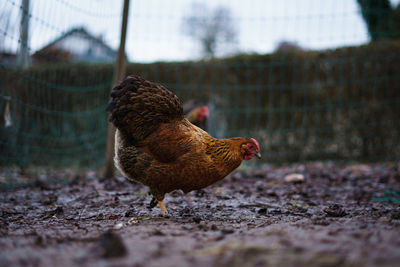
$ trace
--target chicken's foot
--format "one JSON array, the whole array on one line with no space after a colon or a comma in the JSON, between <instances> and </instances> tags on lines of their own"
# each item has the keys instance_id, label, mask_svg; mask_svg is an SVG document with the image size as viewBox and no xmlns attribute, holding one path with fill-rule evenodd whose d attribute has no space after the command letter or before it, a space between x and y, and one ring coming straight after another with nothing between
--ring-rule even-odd
<instances>
[{"instance_id":1,"label":"chicken's foot","mask_svg":"<svg viewBox=\"0 0 400 267\"><path fill-rule=\"evenodd\" d=\"M161 200L162 201L158 201L158 203L160 207L162 214L163 218L164 217L168 216L168 212L163 201Z\"/></svg>"},{"instance_id":2,"label":"chicken's foot","mask_svg":"<svg viewBox=\"0 0 400 267\"><path fill-rule=\"evenodd\" d=\"M150 210L154 208L157 204L157 202L155 198L153 197L150 202L148 206L148 210L149 208Z\"/></svg>"}]
</instances>

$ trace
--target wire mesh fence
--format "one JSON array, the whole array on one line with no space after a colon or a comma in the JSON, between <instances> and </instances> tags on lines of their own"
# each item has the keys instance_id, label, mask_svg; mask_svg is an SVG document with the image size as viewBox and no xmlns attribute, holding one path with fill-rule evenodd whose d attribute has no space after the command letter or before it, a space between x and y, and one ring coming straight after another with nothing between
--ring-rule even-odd
<instances>
[{"instance_id":1,"label":"wire mesh fence","mask_svg":"<svg viewBox=\"0 0 400 267\"><path fill-rule=\"evenodd\" d=\"M158 1L132 1L130 31L134 34L125 46L135 46L126 73L139 75L146 79L161 83L176 93L182 101L196 100L208 105L211 113L208 122L208 131L216 137L249 136L256 138L261 144L265 162L288 162L312 160L366 160L371 161L400 160L400 45L396 31L389 28L367 27L362 23L364 14L386 14L391 20L390 25L396 25L397 3L391 3L393 15L388 16L383 6L356 6L361 1L354 1L351 8L346 9L348 1L283 1L281 13L275 16L265 9L274 5L274 1L254 1L250 4L258 11L252 15L240 1L221 1L217 3L243 9L243 13L232 13L231 19L239 25L241 39L212 54L201 54L192 41L175 33L165 25L179 25L190 11L183 1L173 1L178 14L169 8L157 8ZM116 6L114 1L101 1L94 6L83 5L75 1L59 0L50 5L40 1L26 1L3 0L0 15L0 151L0 165L5 166L63 166L98 167L103 165L106 143L107 119L105 109L112 84L113 68L116 52L119 29L121 4ZM245 47L254 42L256 47L282 32L291 36L293 27L304 28L298 38L305 37L304 45L283 41L276 47L253 53ZM196 57L173 55L150 59L152 53L168 50L177 47L185 55L196 54ZM88 29L103 31L100 21L113 29L113 33L104 38L92 34ZM28 31L31 37L25 40L22 33L24 15L29 18ZM385 31L383 38L368 36L367 29L372 28L372 32ZM359 19L361 28L351 24L353 16ZM75 21L88 26L84 28L68 21ZM29 58L23 62L24 47ZM293 11L300 7L303 13L298 14Z\"/></svg>"}]
</instances>

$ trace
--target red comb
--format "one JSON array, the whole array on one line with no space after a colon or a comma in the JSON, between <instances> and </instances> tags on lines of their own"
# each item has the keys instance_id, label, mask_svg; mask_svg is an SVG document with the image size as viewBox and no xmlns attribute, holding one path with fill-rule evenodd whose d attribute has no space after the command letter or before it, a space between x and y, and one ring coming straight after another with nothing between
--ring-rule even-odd
<instances>
[{"instance_id":1,"label":"red comb","mask_svg":"<svg viewBox=\"0 0 400 267\"><path fill-rule=\"evenodd\" d=\"M257 149L257 151L260 151L260 147L258 142L253 138L250 138L251 141L256 145Z\"/></svg>"},{"instance_id":2,"label":"red comb","mask_svg":"<svg viewBox=\"0 0 400 267\"><path fill-rule=\"evenodd\" d=\"M208 106L204 106L200 108L201 112L206 116L210 115L209 114L209 110Z\"/></svg>"}]
</instances>

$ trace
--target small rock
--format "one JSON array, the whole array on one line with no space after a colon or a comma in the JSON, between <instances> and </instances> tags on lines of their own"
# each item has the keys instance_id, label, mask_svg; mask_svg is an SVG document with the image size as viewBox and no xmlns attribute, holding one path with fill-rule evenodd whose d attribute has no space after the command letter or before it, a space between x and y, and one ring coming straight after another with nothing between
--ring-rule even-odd
<instances>
[{"instance_id":1,"label":"small rock","mask_svg":"<svg viewBox=\"0 0 400 267\"><path fill-rule=\"evenodd\" d=\"M222 190L221 187L215 187L213 190L214 195L218 196L222 194Z\"/></svg>"},{"instance_id":2,"label":"small rock","mask_svg":"<svg viewBox=\"0 0 400 267\"><path fill-rule=\"evenodd\" d=\"M110 214L112 215L109 215L108 219L110 220L114 220L119 218L119 216L117 215Z\"/></svg>"},{"instance_id":3,"label":"small rock","mask_svg":"<svg viewBox=\"0 0 400 267\"><path fill-rule=\"evenodd\" d=\"M42 235L37 235L34 242L36 246L37 245L42 247L46 247L45 246L47 242L46 243L46 238Z\"/></svg>"},{"instance_id":4,"label":"small rock","mask_svg":"<svg viewBox=\"0 0 400 267\"><path fill-rule=\"evenodd\" d=\"M325 210L323 210L328 216L335 217L342 217L346 215L348 215L347 214L343 208L339 205L338 204L334 204L327 207L323 209Z\"/></svg>"},{"instance_id":5,"label":"small rock","mask_svg":"<svg viewBox=\"0 0 400 267\"><path fill-rule=\"evenodd\" d=\"M284 177L284 181L288 183L299 183L303 182L305 178L303 174L293 173L294 174L289 174Z\"/></svg>"},{"instance_id":6,"label":"small rock","mask_svg":"<svg viewBox=\"0 0 400 267\"><path fill-rule=\"evenodd\" d=\"M206 193L204 190L200 189L201 190L197 190L195 193L195 196L198 197L203 197L207 194Z\"/></svg>"},{"instance_id":7,"label":"small rock","mask_svg":"<svg viewBox=\"0 0 400 267\"><path fill-rule=\"evenodd\" d=\"M185 225L181 227L183 228L181 229L188 230L189 230L189 231L193 229L193 227L189 225Z\"/></svg>"},{"instance_id":8,"label":"small rock","mask_svg":"<svg viewBox=\"0 0 400 267\"><path fill-rule=\"evenodd\" d=\"M58 199L58 196L53 194L51 194L47 196L41 201L43 205L51 205L55 203Z\"/></svg>"},{"instance_id":9,"label":"small rock","mask_svg":"<svg viewBox=\"0 0 400 267\"><path fill-rule=\"evenodd\" d=\"M219 241L224 239L225 237L225 235L221 234L222 235L218 235L215 239L215 241Z\"/></svg>"},{"instance_id":10,"label":"small rock","mask_svg":"<svg viewBox=\"0 0 400 267\"><path fill-rule=\"evenodd\" d=\"M312 221L314 225L328 226L330 223L329 221L323 218L317 217L315 218L313 218Z\"/></svg>"},{"instance_id":11,"label":"small rock","mask_svg":"<svg viewBox=\"0 0 400 267\"><path fill-rule=\"evenodd\" d=\"M188 207L183 208L180 212L179 212L181 216L186 217L190 217L193 213L192 209Z\"/></svg>"},{"instance_id":12,"label":"small rock","mask_svg":"<svg viewBox=\"0 0 400 267\"><path fill-rule=\"evenodd\" d=\"M133 217L135 212L134 209L129 209L131 210L126 211L124 216L127 217Z\"/></svg>"},{"instance_id":13,"label":"small rock","mask_svg":"<svg viewBox=\"0 0 400 267\"><path fill-rule=\"evenodd\" d=\"M106 232L100 237L100 245L103 249L102 257L107 258L111 258L122 257L126 255L127 254L127 250L125 245L123 242L122 238L117 234L110 230Z\"/></svg>"},{"instance_id":14,"label":"small rock","mask_svg":"<svg viewBox=\"0 0 400 267\"><path fill-rule=\"evenodd\" d=\"M204 222L202 222L198 224L198 229L201 230L207 231L209 228Z\"/></svg>"},{"instance_id":15,"label":"small rock","mask_svg":"<svg viewBox=\"0 0 400 267\"><path fill-rule=\"evenodd\" d=\"M226 234L231 234L235 232L233 228L228 227L223 229L222 228L221 233Z\"/></svg>"},{"instance_id":16,"label":"small rock","mask_svg":"<svg viewBox=\"0 0 400 267\"><path fill-rule=\"evenodd\" d=\"M54 216L59 216L63 214L64 212L64 211L63 207L59 206L57 208L48 212L43 217L43 219L48 219Z\"/></svg>"},{"instance_id":17,"label":"small rock","mask_svg":"<svg viewBox=\"0 0 400 267\"><path fill-rule=\"evenodd\" d=\"M95 220L104 220L105 219L105 215L102 213L100 213L96 215Z\"/></svg>"},{"instance_id":18,"label":"small rock","mask_svg":"<svg viewBox=\"0 0 400 267\"><path fill-rule=\"evenodd\" d=\"M391 212L391 219L394 220L399 220L400 218L400 210L395 210Z\"/></svg>"},{"instance_id":19,"label":"small rock","mask_svg":"<svg viewBox=\"0 0 400 267\"><path fill-rule=\"evenodd\" d=\"M116 224L115 224L113 228L115 230L119 230L123 228L124 224L121 222Z\"/></svg>"},{"instance_id":20,"label":"small rock","mask_svg":"<svg viewBox=\"0 0 400 267\"><path fill-rule=\"evenodd\" d=\"M164 234L161 230L157 229L153 231L152 234L158 236L165 236L165 232Z\"/></svg>"},{"instance_id":21,"label":"small rock","mask_svg":"<svg viewBox=\"0 0 400 267\"><path fill-rule=\"evenodd\" d=\"M193 218L193 221L196 223L200 223L202 221L201 217L197 217L197 216Z\"/></svg>"},{"instance_id":22,"label":"small rock","mask_svg":"<svg viewBox=\"0 0 400 267\"><path fill-rule=\"evenodd\" d=\"M34 182L34 184L35 186L40 188L42 190L50 190L50 187L49 186L45 180L46 179L42 177L38 177Z\"/></svg>"},{"instance_id":23,"label":"small rock","mask_svg":"<svg viewBox=\"0 0 400 267\"><path fill-rule=\"evenodd\" d=\"M269 190L271 191L268 191L267 190L266 195L270 197L274 197L279 198L279 194L278 196L277 193L273 191Z\"/></svg>"},{"instance_id":24,"label":"small rock","mask_svg":"<svg viewBox=\"0 0 400 267\"><path fill-rule=\"evenodd\" d=\"M267 176L267 172L264 170L256 170L254 171L250 174L256 178L266 178Z\"/></svg>"},{"instance_id":25,"label":"small rock","mask_svg":"<svg viewBox=\"0 0 400 267\"><path fill-rule=\"evenodd\" d=\"M63 207L59 206L54 210L55 215L61 215L65 212L64 211Z\"/></svg>"},{"instance_id":26,"label":"small rock","mask_svg":"<svg viewBox=\"0 0 400 267\"><path fill-rule=\"evenodd\" d=\"M270 209L269 212L271 215L276 215L285 213L280 209L278 208L273 208L275 209Z\"/></svg>"},{"instance_id":27,"label":"small rock","mask_svg":"<svg viewBox=\"0 0 400 267\"><path fill-rule=\"evenodd\" d=\"M137 220L133 218L132 218L128 220L127 225L133 225L138 223L138 220Z\"/></svg>"},{"instance_id":28,"label":"small rock","mask_svg":"<svg viewBox=\"0 0 400 267\"><path fill-rule=\"evenodd\" d=\"M260 208L257 212L258 214L263 215L267 215L268 213L268 212L267 208L263 207L265 208Z\"/></svg>"}]
</instances>

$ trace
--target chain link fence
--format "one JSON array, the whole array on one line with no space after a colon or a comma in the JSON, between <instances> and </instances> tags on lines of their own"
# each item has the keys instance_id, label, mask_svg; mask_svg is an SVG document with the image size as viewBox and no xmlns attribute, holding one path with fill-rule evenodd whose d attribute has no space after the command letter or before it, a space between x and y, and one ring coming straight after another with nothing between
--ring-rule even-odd
<instances>
[{"instance_id":1,"label":"chain link fence","mask_svg":"<svg viewBox=\"0 0 400 267\"><path fill-rule=\"evenodd\" d=\"M141 63L135 61L127 65L127 72L162 84L176 93L182 101L196 100L209 106L211 115L208 122L208 132L217 137L247 136L256 138L261 144L265 162L282 163L314 160L379 161L400 159L400 43L395 33L388 35L386 27L384 38L365 42L359 45L337 45L328 49L311 49L284 42L275 50L264 53L236 52L226 55L202 59ZM115 26L115 32L119 32L120 14L109 7L111 1L98 2L92 9L86 9L73 1L55 0L57 9L47 8L42 2L42 9L37 8L39 1L23 1L3 0L0 22L0 166L87 167L101 167L104 163L106 142L107 120L105 109L112 84L113 68L116 53L102 38L94 36L87 29L60 22L53 16L61 16L64 8L84 23L95 23L102 19ZM351 12L314 14L304 18L293 15L290 7L282 18L259 14L250 21L260 24L273 21L275 27L283 29L288 21L299 22L305 18L308 24L318 23L321 18L331 20L356 16L361 19L365 12L380 14L380 6L365 10L361 8ZM131 14L133 21L148 16L150 21L175 21L175 14L159 14L159 9L148 10L143 14L142 1L131 1L132 8L138 10ZM166 36L157 38L149 33L138 35L137 42L150 43L162 49L171 45ZM332 27L336 30L331 35L324 32L309 38L324 42L338 36L344 44L349 37L345 30ZM23 16L30 18L31 23L27 30L31 36L40 35L49 42L41 45L28 42L23 35ZM249 20L233 14L233 21ZM133 23L128 27L146 27ZM28 53L28 59L23 59L22 53ZM250 41L266 40L265 36ZM36 7L27 7L25 2Z\"/></svg>"}]
</instances>

